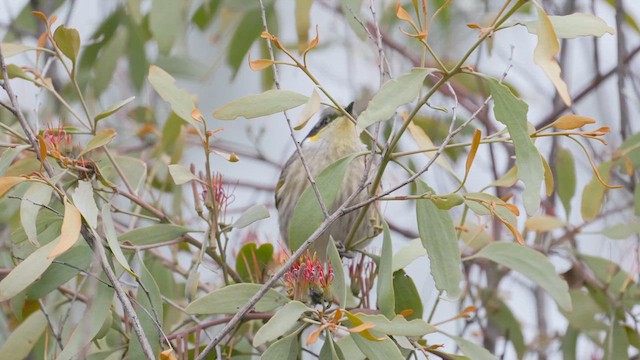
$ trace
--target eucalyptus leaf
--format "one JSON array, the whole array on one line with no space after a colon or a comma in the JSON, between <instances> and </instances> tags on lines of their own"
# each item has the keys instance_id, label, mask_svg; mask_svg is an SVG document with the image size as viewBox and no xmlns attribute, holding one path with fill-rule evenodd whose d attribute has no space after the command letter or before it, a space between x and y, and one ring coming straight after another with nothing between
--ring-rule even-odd
<instances>
[{"instance_id":1,"label":"eucalyptus leaf","mask_svg":"<svg viewBox=\"0 0 640 360\"><path fill-rule=\"evenodd\" d=\"M268 209L264 205L260 204L256 204L245 211L232 225L233 228L243 228L248 226L253 223L270 217Z\"/></svg>"},{"instance_id":2,"label":"eucalyptus leaf","mask_svg":"<svg viewBox=\"0 0 640 360\"><path fill-rule=\"evenodd\" d=\"M52 186L38 182L33 182L25 192L23 196L23 199L20 204L20 221L29 241L34 245L38 246L36 221L40 210L49 204L53 190Z\"/></svg>"},{"instance_id":3,"label":"eucalyptus leaf","mask_svg":"<svg viewBox=\"0 0 640 360\"><path fill-rule=\"evenodd\" d=\"M378 271L377 292L377 303L378 307L382 312L386 318L391 319L395 316L395 298L393 284L393 266L392 262L393 256L392 242L389 228L386 222L383 222L383 241Z\"/></svg>"},{"instance_id":4,"label":"eucalyptus leaf","mask_svg":"<svg viewBox=\"0 0 640 360\"><path fill-rule=\"evenodd\" d=\"M257 347L268 342L272 341L285 334L294 328L302 314L308 311L312 311L314 310L299 301L291 301L278 310L268 322L259 328L254 337L253 342L253 346Z\"/></svg>"},{"instance_id":5,"label":"eucalyptus leaf","mask_svg":"<svg viewBox=\"0 0 640 360\"><path fill-rule=\"evenodd\" d=\"M98 121L108 117L115 113L122 108L131 102L135 99L135 96L133 96L116 103L103 112L99 114L94 117L94 122L98 123Z\"/></svg>"},{"instance_id":6,"label":"eucalyptus leaf","mask_svg":"<svg viewBox=\"0 0 640 360\"><path fill-rule=\"evenodd\" d=\"M571 299L569 294L567 282L558 276L553 265L545 256L538 252L524 246L512 243L496 242L485 247L470 258L484 258L495 262L506 267L516 271L527 277L546 291L556 302L561 309L565 311L571 311L572 307Z\"/></svg>"},{"instance_id":7,"label":"eucalyptus leaf","mask_svg":"<svg viewBox=\"0 0 640 360\"><path fill-rule=\"evenodd\" d=\"M571 212L571 202L576 190L576 172L574 159L570 151L564 148L559 148L557 155L556 178L557 176L557 193L564 207L567 218Z\"/></svg>"},{"instance_id":8,"label":"eucalyptus leaf","mask_svg":"<svg viewBox=\"0 0 640 360\"><path fill-rule=\"evenodd\" d=\"M265 352L261 355L261 360L297 360L300 352L300 342L298 338L298 335L302 329L301 328L289 335L275 342L269 346Z\"/></svg>"},{"instance_id":9,"label":"eucalyptus leaf","mask_svg":"<svg viewBox=\"0 0 640 360\"><path fill-rule=\"evenodd\" d=\"M434 278L436 289L447 292L447 296L451 299L455 299L461 294L460 283L462 277L461 270L461 260L457 237L453 223L449 211L439 209L429 200L416 200L416 212L418 229L423 246L426 250L430 261L431 274ZM420 180L416 180L417 192L421 194L432 192L434 191Z\"/></svg>"},{"instance_id":10,"label":"eucalyptus leaf","mask_svg":"<svg viewBox=\"0 0 640 360\"><path fill-rule=\"evenodd\" d=\"M357 123L357 128L360 133L369 126L378 122L390 119L394 114L397 108L402 105L413 101L418 95L422 87L426 76L433 72L433 69L423 68L415 68L410 72L395 79L390 80L383 84L378 92L368 104L365 110L358 116Z\"/></svg>"},{"instance_id":11,"label":"eucalyptus leaf","mask_svg":"<svg viewBox=\"0 0 640 360\"><path fill-rule=\"evenodd\" d=\"M494 112L497 120L506 125L515 147L516 159L516 164L518 167L518 177L523 181L525 188L523 198L525 209L528 215L532 215L538 210L540 202L540 192L542 183L544 176L544 170L539 152L533 143L529 135L527 123L527 119L528 105L520 99L515 96L508 87L494 79L486 77L494 102Z\"/></svg>"},{"instance_id":12,"label":"eucalyptus leaf","mask_svg":"<svg viewBox=\"0 0 640 360\"><path fill-rule=\"evenodd\" d=\"M90 181L80 180L75 190L72 194L73 203L80 212L82 216L90 227L93 229L97 229L97 220L99 211L94 198L93 188Z\"/></svg>"},{"instance_id":13,"label":"eucalyptus leaf","mask_svg":"<svg viewBox=\"0 0 640 360\"><path fill-rule=\"evenodd\" d=\"M82 150L78 156L81 156L91 151L108 144L114 139L117 134L114 129L106 129L96 133L96 135L87 143L86 147Z\"/></svg>"},{"instance_id":14,"label":"eucalyptus leaf","mask_svg":"<svg viewBox=\"0 0 640 360\"><path fill-rule=\"evenodd\" d=\"M308 97L298 93L287 90L280 90L274 89L258 94L246 96L231 102L219 108L212 113L214 117L221 120L233 120L239 117L243 117L250 119L277 113L297 107L305 104L309 99Z\"/></svg>"},{"instance_id":15,"label":"eucalyptus leaf","mask_svg":"<svg viewBox=\"0 0 640 360\"><path fill-rule=\"evenodd\" d=\"M346 302L347 290L345 273L344 266L334 240L331 236L328 246L328 256L334 275L333 281L331 282L330 287L331 294L336 298L340 307L344 309L347 305Z\"/></svg>"},{"instance_id":16,"label":"eucalyptus leaf","mask_svg":"<svg viewBox=\"0 0 640 360\"><path fill-rule=\"evenodd\" d=\"M184 166L180 164L170 164L168 166L169 172L173 180L176 185L181 185L188 182L193 181L197 181L198 179L191 171Z\"/></svg>"},{"instance_id":17,"label":"eucalyptus leaf","mask_svg":"<svg viewBox=\"0 0 640 360\"><path fill-rule=\"evenodd\" d=\"M183 120L192 125L195 130L200 133L200 126L192 116L192 112L196 107L192 97L188 92L177 87L175 83L177 81L171 75L161 68L153 64L149 69L148 79L152 86L160 96L162 98L169 103L173 112Z\"/></svg>"},{"instance_id":18,"label":"eucalyptus leaf","mask_svg":"<svg viewBox=\"0 0 640 360\"><path fill-rule=\"evenodd\" d=\"M77 357L81 352L83 348L91 342L101 329L104 322L112 314L110 310L114 295L114 289L102 283L98 283L95 295L81 320L71 334L69 340L65 343L65 347L56 359L59 360L69 360Z\"/></svg>"},{"instance_id":19,"label":"eucalyptus leaf","mask_svg":"<svg viewBox=\"0 0 640 360\"><path fill-rule=\"evenodd\" d=\"M111 202L105 204L102 208L101 213L102 225L106 240L108 245L116 260L120 265L124 269L132 275L136 276L129 264L120 246L114 224L111 214L110 207L111 209Z\"/></svg>"},{"instance_id":20,"label":"eucalyptus leaf","mask_svg":"<svg viewBox=\"0 0 640 360\"><path fill-rule=\"evenodd\" d=\"M47 319L42 311L36 311L29 316L29 317L10 332L10 334L0 349L0 352L5 360L22 360L28 358L34 346L37 344L38 340L48 327Z\"/></svg>"},{"instance_id":21,"label":"eucalyptus leaf","mask_svg":"<svg viewBox=\"0 0 640 360\"><path fill-rule=\"evenodd\" d=\"M190 229L177 225L171 224L157 224L149 226L135 229L120 235L118 238L120 242L128 242L135 246L163 243L177 238L191 231Z\"/></svg>"},{"instance_id":22,"label":"eucalyptus leaf","mask_svg":"<svg viewBox=\"0 0 640 360\"><path fill-rule=\"evenodd\" d=\"M240 283L223 287L212 292L196 300L187 306L186 311L189 314L228 314L235 313L259 291L262 286L261 284ZM253 309L258 312L270 312L279 307L284 305L290 301L287 297L273 289L269 289L265 295L258 302Z\"/></svg>"},{"instance_id":23,"label":"eucalyptus leaf","mask_svg":"<svg viewBox=\"0 0 640 360\"><path fill-rule=\"evenodd\" d=\"M464 354L470 358L474 360L498 360L498 358L483 347L463 338L456 336L448 336L456 342Z\"/></svg>"},{"instance_id":24,"label":"eucalyptus leaf","mask_svg":"<svg viewBox=\"0 0 640 360\"><path fill-rule=\"evenodd\" d=\"M50 251L59 244L57 239L39 248L20 263L0 281L0 302L8 300L24 290L42 275L53 261L53 259L48 257Z\"/></svg>"},{"instance_id":25,"label":"eucalyptus leaf","mask_svg":"<svg viewBox=\"0 0 640 360\"><path fill-rule=\"evenodd\" d=\"M79 33L76 29L72 28L68 28L61 24L55 31L53 36L57 46L64 55L71 60L75 68L77 56L79 52L80 46L80 38Z\"/></svg>"},{"instance_id":26,"label":"eucalyptus leaf","mask_svg":"<svg viewBox=\"0 0 640 360\"><path fill-rule=\"evenodd\" d=\"M615 35L615 30L609 26L602 18L590 14L580 13L574 13L569 15L559 16L548 16L558 38L575 39L576 37L589 36L593 36L600 37L607 33L611 35ZM537 21L528 21L522 23L527 29L530 34L537 34Z\"/></svg>"}]
</instances>

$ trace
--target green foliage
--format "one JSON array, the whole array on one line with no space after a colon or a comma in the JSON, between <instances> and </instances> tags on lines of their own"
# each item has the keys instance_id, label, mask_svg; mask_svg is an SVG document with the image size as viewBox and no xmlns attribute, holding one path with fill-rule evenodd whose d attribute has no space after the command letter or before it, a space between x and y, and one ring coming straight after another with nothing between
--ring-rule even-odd
<instances>
[{"instance_id":1,"label":"green foliage","mask_svg":"<svg viewBox=\"0 0 640 360\"><path fill-rule=\"evenodd\" d=\"M273 1L129 1L96 18L94 30L74 29L75 1L28 2L9 23L0 47L6 66L2 91L3 106L0 115L0 229L8 240L0 251L2 318L3 358L110 359L230 358L297 359L306 351L322 359L403 359L424 356L452 359L530 358L536 353L576 360L596 353L607 360L634 357L640 345L635 314L640 300L640 286L625 257L609 256L640 235L640 193L637 181L640 164L640 136L629 119L613 121L582 116L584 95L572 100L560 72L559 39L618 36L606 22L593 14L548 15L540 5L523 6L527 1L488 1L484 5L491 18L450 5L451 1L383 3L351 0L320 10L309 0L297 0L294 9ZM281 168L273 126L284 111L294 130L280 138L302 138L299 132L325 104L339 109L345 94L364 92L359 73L367 73L367 86L380 80L380 87L357 101L353 127L368 148L330 164L303 191L290 220L288 250L274 232L271 180ZM302 249L315 232L328 226L314 189L329 210L334 209L347 170L360 160L372 165L365 189L373 189L369 204L345 204L342 211L357 211L376 205L382 216L382 235L365 249L340 249L332 239L322 259ZM503 59L505 43L499 33L517 26L524 27L537 41L530 64ZM534 64L540 66L562 102L543 120L528 118L529 110L538 116L550 107L522 88L540 79L525 78ZM623 31L638 35L637 22L630 13L617 16ZM534 310L523 312L515 304L529 294L535 294ZM591 93L615 71L597 76L582 93ZM305 303L292 299L294 285L305 283ZM356 139L336 137L313 144L337 146ZM190 51L210 46L216 48L214 59ZM569 323L564 333L543 325L558 320ZM504 62L507 82L478 71L497 73ZM434 332L450 337L458 345L438 344ZM455 315L440 305L445 300L462 310ZM623 103L631 98L625 91L638 87L627 84L619 94ZM228 91L236 100L221 105L220 94ZM340 50L350 62L343 79ZM535 21L513 21L530 13L538 14ZM533 325L533 336L523 336L524 324ZM622 113L614 105L607 103L606 114ZM249 140L245 143L236 131L244 126ZM347 34L324 25L324 16ZM197 90L211 82L212 94ZM249 302L256 303L246 312L238 313ZM517 51L531 42L518 40ZM580 219L574 208L580 198ZM599 140L606 148L590 147ZM575 71L569 62L563 72ZM614 7L614 1L596 1Z\"/></svg>"}]
</instances>

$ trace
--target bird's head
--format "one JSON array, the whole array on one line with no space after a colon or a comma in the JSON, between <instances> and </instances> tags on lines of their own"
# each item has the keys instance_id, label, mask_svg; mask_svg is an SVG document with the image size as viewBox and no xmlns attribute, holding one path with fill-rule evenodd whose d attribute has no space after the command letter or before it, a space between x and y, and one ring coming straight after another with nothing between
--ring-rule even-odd
<instances>
[{"instance_id":1,"label":"bird's head","mask_svg":"<svg viewBox=\"0 0 640 360\"><path fill-rule=\"evenodd\" d=\"M310 145L323 142L353 142L354 136L357 137L355 125L347 116L332 108L328 108L322 112L318 121L308 134L303 141L303 144ZM344 108L349 114L353 115L353 102Z\"/></svg>"}]
</instances>

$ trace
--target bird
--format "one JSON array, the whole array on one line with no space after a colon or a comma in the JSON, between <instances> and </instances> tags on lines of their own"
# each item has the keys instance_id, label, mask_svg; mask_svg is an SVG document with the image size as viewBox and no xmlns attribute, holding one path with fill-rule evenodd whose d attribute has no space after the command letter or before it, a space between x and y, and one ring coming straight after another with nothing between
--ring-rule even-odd
<instances>
[{"instance_id":1,"label":"bird","mask_svg":"<svg viewBox=\"0 0 640 360\"><path fill-rule=\"evenodd\" d=\"M337 110L330 107L322 112L316 124L299 145L312 177L316 179L323 169L350 154L366 152L367 148L360 138L355 125L351 119ZM374 203L368 207L367 213L350 242L356 246L346 249L346 242L356 223L361 211L349 212L335 221L314 243L315 251L322 260L327 261L327 248L330 238L334 239L341 255L348 255L351 250L364 248L381 230L377 204ZM302 162L298 153L294 151L282 169L275 191L275 202L278 213L280 233L284 242L289 245L289 229L296 204L305 190L310 184ZM338 209L361 184L365 171L365 156L353 158L347 169L341 186L331 206L327 209L330 214ZM365 200L369 197L369 190L365 188L351 201L351 205ZM353 116L353 101L344 109Z\"/></svg>"}]
</instances>

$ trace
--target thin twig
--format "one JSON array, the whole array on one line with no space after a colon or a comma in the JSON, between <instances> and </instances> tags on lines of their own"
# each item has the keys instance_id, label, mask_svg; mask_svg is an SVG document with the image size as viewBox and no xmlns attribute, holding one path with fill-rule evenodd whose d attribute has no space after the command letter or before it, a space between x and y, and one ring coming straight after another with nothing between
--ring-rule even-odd
<instances>
[{"instance_id":1,"label":"thin twig","mask_svg":"<svg viewBox=\"0 0 640 360\"><path fill-rule=\"evenodd\" d=\"M305 171L308 180L313 190L321 208L323 214L326 219L329 215L328 210L320 193L314 178L307 163L302 151L301 145L296 139L291 121L286 111L283 111L290 133L290 135L296 147L296 153L297 153ZM260 4L264 31L269 32L268 27L265 7L262 0L259 0ZM274 74L274 83L277 89L280 89L278 69L275 62L272 67ZM271 60L275 61L275 58L271 40L267 39L267 45Z\"/></svg>"},{"instance_id":2,"label":"thin twig","mask_svg":"<svg viewBox=\"0 0 640 360\"><path fill-rule=\"evenodd\" d=\"M61 350L65 348L64 347L61 336L60 334L55 331L54 325L43 301L41 297L38 300L41 310L42 311L54 337L55 338L57 343Z\"/></svg>"}]
</instances>

